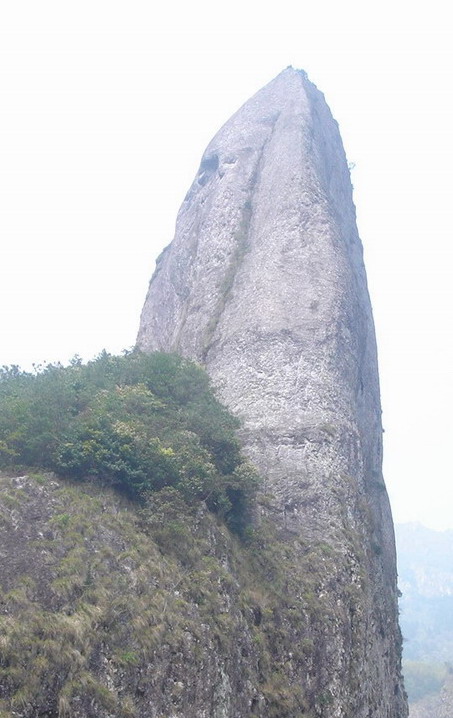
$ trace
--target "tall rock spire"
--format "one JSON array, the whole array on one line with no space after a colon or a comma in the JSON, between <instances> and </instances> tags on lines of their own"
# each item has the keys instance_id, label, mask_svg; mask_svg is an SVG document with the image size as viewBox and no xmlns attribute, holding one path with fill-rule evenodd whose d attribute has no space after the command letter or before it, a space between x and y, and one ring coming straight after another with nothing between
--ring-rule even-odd
<instances>
[{"instance_id":1,"label":"tall rock spire","mask_svg":"<svg viewBox=\"0 0 453 718\"><path fill-rule=\"evenodd\" d=\"M382 428L374 329L348 168L338 128L321 93L302 72L289 67L249 100L219 131L205 151L197 175L179 212L174 240L159 257L142 313L137 345L142 351L170 350L204 363L222 401L242 419L242 439L247 453L263 475L273 518L302 556L307 547L319 553L320 571L317 594L330 611L331 623L314 627L324 665L312 666L313 677L319 670L329 716L364 718L404 718L406 710L401 678L395 555L392 520L382 474ZM335 561L322 561L322 551L335 553Z\"/></svg>"}]
</instances>

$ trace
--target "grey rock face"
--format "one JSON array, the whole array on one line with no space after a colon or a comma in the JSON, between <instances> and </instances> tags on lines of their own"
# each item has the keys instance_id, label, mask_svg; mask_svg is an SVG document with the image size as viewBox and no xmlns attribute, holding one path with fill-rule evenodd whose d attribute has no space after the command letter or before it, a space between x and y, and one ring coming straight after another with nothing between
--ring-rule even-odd
<instances>
[{"instance_id":1,"label":"grey rock face","mask_svg":"<svg viewBox=\"0 0 453 718\"><path fill-rule=\"evenodd\" d=\"M159 258L142 314L137 346L145 351L174 351L204 363L223 402L243 420L242 438L247 452L262 473L272 504L272 514L294 545L327 546L336 554L334 576L331 566L319 583L316 595L331 606L337 622L316 629L324 666L314 666L312 679L294 667L294 681L316 680L316 670L320 673L329 716L404 718L407 713L400 672L400 637L397 618L395 551L391 515L382 475L382 428L374 329L348 168L337 126L322 95L303 72L288 68L247 102L220 130L205 151L198 173L179 212L175 238Z\"/></svg>"}]
</instances>

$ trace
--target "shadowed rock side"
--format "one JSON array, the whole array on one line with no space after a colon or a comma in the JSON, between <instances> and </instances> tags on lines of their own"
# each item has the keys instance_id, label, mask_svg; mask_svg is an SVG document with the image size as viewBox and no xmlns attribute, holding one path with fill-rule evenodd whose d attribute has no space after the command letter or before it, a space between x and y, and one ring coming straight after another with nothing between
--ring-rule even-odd
<instances>
[{"instance_id":1,"label":"shadowed rock side","mask_svg":"<svg viewBox=\"0 0 453 718\"><path fill-rule=\"evenodd\" d=\"M242 438L246 451L265 477L265 490L271 497L268 510L291 549L300 555L300 593L304 592L303 555L307 547L318 552L321 577L314 592L320 614L313 622L320 659L316 664L292 666L294 684L309 684L318 697L315 714L347 717L405 718L407 711L401 677L394 539L391 515L382 474L382 428L374 329L348 168L339 132L323 96L302 72L288 68L247 102L221 129L205 151L197 176L178 214L175 238L159 257L142 314L137 346L145 351L175 351L204 363L223 402L243 420ZM323 551L335 556L323 572Z\"/></svg>"}]
</instances>

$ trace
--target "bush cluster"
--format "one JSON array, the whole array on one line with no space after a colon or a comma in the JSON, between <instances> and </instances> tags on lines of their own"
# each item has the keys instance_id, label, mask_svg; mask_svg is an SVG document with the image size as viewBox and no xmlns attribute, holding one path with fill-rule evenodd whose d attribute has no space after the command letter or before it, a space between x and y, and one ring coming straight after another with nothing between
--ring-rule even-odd
<instances>
[{"instance_id":1,"label":"bush cluster","mask_svg":"<svg viewBox=\"0 0 453 718\"><path fill-rule=\"evenodd\" d=\"M48 365L32 373L21 371L17 366L0 369L0 467L7 468L17 465L47 469L76 480L97 480L115 487L138 499L149 497L150 493L169 487L177 489L188 503L204 500L210 509L224 516L231 527L241 533L247 523L250 503L257 486L257 475L242 456L236 433L238 422L216 399L210 387L207 375L201 367L174 354L156 353L149 355L134 351L117 357L104 352L85 365L76 357L67 368L59 364Z\"/></svg>"}]
</instances>

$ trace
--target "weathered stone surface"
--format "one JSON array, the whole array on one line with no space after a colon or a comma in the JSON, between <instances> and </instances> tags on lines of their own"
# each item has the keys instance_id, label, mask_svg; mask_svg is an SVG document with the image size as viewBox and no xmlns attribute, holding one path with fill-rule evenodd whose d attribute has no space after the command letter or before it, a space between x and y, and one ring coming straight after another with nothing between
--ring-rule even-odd
<instances>
[{"instance_id":1,"label":"weathered stone surface","mask_svg":"<svg viewBox=\"0 0 453 718\"><path fill-rule=\"evenodd\" d=\"M334 620L316 623L315 634L320 656L317 665L290 667L295 683L308 683L323 695L312 707L318 715L387 718L403 718L407 712L401 677L394 539L391 515L382 475L382 429L374 329L348 168L338 128L322 95L303 72L288 68L247 102L221 129L206 149L198 173L179 212L175 238L159 258L142 314L137 345L143 350L175 351L204 363L221 398L243 421L242 436L246 450L265 478L267 492L273 494L272 513L285 529L292 547L300 545L301 566L304 547L326 546L337 555L334 570L330 563L317 587L317 598L329 607Z\"/></svg>"}]
</instances>

